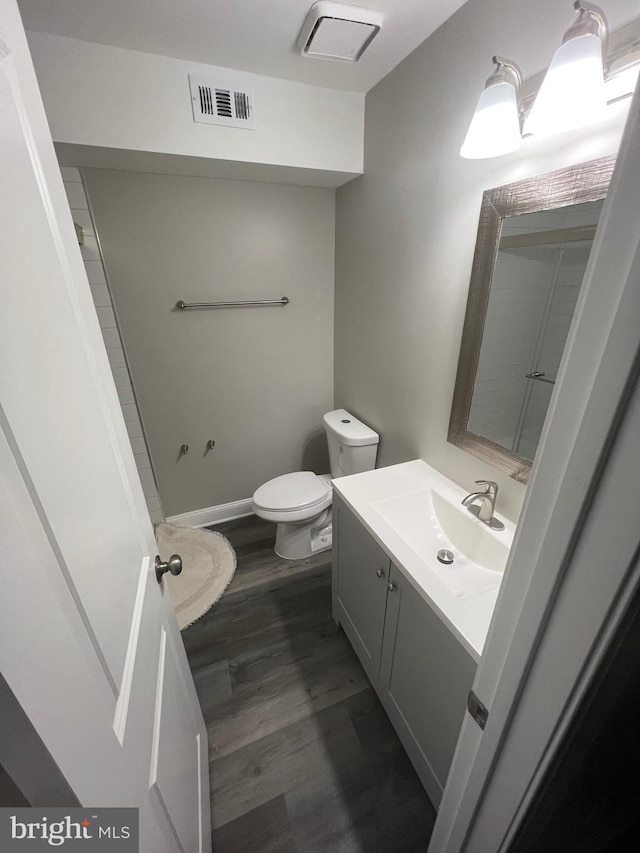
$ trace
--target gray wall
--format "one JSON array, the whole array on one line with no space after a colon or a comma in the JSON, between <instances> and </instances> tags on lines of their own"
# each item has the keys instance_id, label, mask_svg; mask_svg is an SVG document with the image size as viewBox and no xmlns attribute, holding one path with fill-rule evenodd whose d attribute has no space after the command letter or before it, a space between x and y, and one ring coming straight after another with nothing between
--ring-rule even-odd
<instances>
[{"instance_id":1,"label":"gray wall","mask_svg":"<svg viewBox=\"0 0 640 853\"><path fill-rule=\"evenodd\" d=\"M381 432L379 466L420 457L466 488L480 477L495 479L501 485L498 508L513 519L518 516L525 488L492 467L446 442L446 437L482 193L485 189L617 151L622 124L622 112L595 131L582 131L544 140L528 139L517 153L491 160L466 161L458 153L483 84L492 69L491 56L497 53L517 60L526 78L546 67L574 15L570 3L542 0L534 9L524 0L471 0L367 95L365 126L365 174L336 191L336 304L335 401ZM613 30L636 15L625 0L609 0L606 11Z\"/></svg>"},{"instance_id":2,"label":"gray wall","mask_svg":"<svg viewBox=\"0 0 640 853\"><path fill-rule=\"evenodd\" d=\"M83 173L103 252L110 287L165 513L169 516L248 498L267 478L306 467L320 472L329 468L320 417L332 407L334 239L334 191L315 188L103 170L87 170ZM181 312L173 309L177 300L202 301L280 297L285 295L292 299L289 306ZM190 444L189 455L179 458L180 444ZM214 438L216 449L205 455L206 441Z\"/></svg>"}]
</instances>

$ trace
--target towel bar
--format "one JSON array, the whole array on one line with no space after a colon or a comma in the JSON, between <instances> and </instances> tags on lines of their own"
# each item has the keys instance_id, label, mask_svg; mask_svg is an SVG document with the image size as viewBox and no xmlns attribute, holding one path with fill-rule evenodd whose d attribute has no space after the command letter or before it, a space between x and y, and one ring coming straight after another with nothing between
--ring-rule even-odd
<instances>
[{"instance_id":1,"label":"towel bar","mask_svg":"<svg viewBox=\"0 0 640 853\"><path fill-rule=\"evenodd\" d=\"M181 310L207 308L245 307L249 306L286 305L290 302L289 298L285 296L277 300L257 300L235 301L211 302L203 302L187 303L181 300L176 303L176 308Z\"/></svg>"}]
</instances>

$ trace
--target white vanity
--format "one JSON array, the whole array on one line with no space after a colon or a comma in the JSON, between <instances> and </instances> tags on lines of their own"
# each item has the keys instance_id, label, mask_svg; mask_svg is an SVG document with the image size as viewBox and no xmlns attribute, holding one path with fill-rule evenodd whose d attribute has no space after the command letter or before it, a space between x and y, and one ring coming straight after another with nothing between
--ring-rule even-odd
<instances>
[{"instance_id":1,"label":"white vanity","mask_svg":"<svg viewBox=\"0 0 640 853\"><path fill-rule=\"evenodd\" d=\"M343 627L409 755L433 804L439 805L466 707L467 697L484 644L515 528L503 518L504 531L492 530L460 504L467 493L420 459L334 480L333 616ZM448 565L438 560L438 551L446 559L454 558Z\"/></svg>"}]
</instances>

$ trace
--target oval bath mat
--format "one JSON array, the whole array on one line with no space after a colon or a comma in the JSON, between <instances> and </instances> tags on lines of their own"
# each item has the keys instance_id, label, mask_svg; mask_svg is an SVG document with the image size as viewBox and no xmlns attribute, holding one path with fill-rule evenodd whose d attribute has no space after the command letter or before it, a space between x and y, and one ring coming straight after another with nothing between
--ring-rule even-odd
<instances>
[{"instance_id":1,"label":"oval bath mat","mask_svg":"<svg viewBox=\"0 0 640 853\"><path fill-rule=\"evenodd\" d=\"M159 554L165 562L174 554L181 555L183 567L181 574L174 577L168 571L164 576L164 582L168 584L180 630L184 629L203 616L221 596L231 581L236 568L236 555L229 541L220 533L202 529L183 527L161 522L156 529Z\"/></svg>"}]
</instances>

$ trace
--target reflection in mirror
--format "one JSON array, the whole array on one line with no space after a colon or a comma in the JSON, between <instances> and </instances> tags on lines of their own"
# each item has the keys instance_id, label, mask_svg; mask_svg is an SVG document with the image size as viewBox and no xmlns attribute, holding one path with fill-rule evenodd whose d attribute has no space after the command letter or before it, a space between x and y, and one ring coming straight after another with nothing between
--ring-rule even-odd
<instances>
[{"instance_id":1,"label":"reflection in mirror","mask_svg":"<svg viewBox=\"0 0 640 853\"><path fill-rule=\"evenodd\" d=\"M492 280L482 343L473 392L468 429L531 461L534 457L586 267L602 204L602 200L507 218L503 220L500 241Z\"/></svg>"},{"instance_id":2,"label":"reflection in mirror","mask_svg":"<svg viewBox=\"0 0 640 853\"><path fill-rule=\"evenodd\" d=\"M483 196L447 440L526 484L551 399L603 203L616 159L612 156L487 190Z\"/></svg>"}]
</instances>

